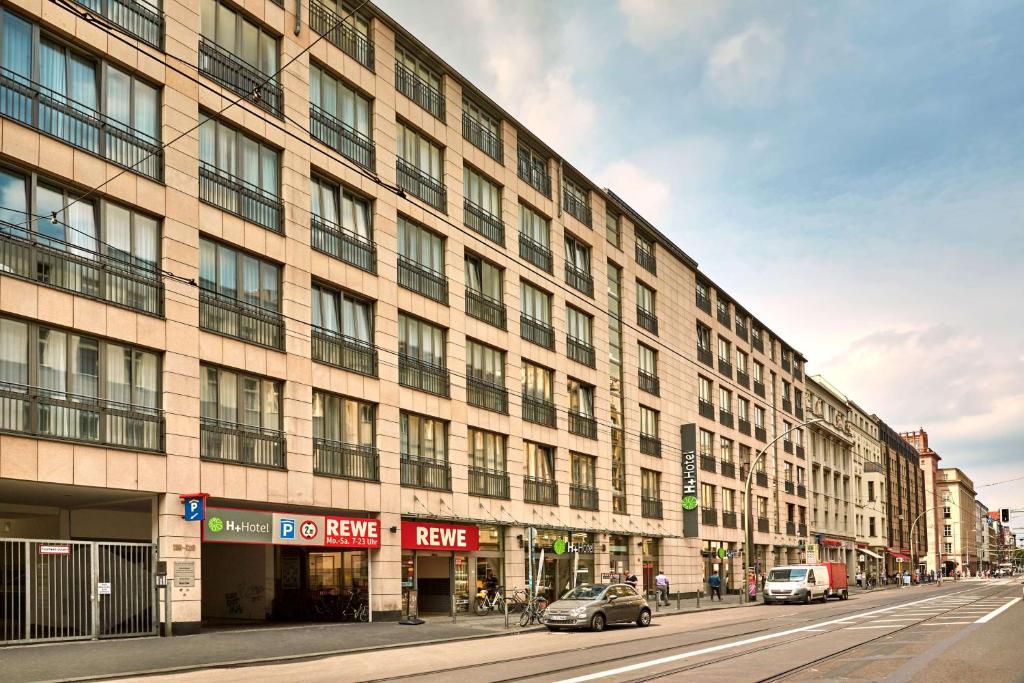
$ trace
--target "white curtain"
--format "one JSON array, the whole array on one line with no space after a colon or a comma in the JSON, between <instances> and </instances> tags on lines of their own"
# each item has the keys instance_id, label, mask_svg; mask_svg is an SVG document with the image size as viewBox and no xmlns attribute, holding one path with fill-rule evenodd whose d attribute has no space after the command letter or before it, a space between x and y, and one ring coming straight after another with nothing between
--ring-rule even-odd
<instances>
[{"instance_id":1,"label":"white curtain","mask_svg":"<svg viewBox=\"0 0 1024 683\"><path fill-rule=\"evenodd\" d=\"M130 74L108 65L107 69L106 96L106 108L105 112L109 118L120 124L122 129L132 126L131 108L132 104L132 80Z\"/></svg>"},{"instance_id":2,"label":"white curtain","mask_svg":"<svg viewBox=\"0 0 1024 683\"><path fill-rule=\"evenodd\" d=\"M134 102L135 110L132 125L137 131L146 135L153 141L160 140L159 125L159 90L137 80L134 83Z\"/></svg>"},{"instance_id":3,"label":"white curtain","mask_svg":"<svg viewBox=\"0 0 1024 683\"><path fill-rule=\"evenodd\" d=\"M19 80L25 85L32 76L32 25L13 14L9 12L3 12L3 21L2 54L3 65L10 73L21 77Z\"/></svg>"},{"instance_id":4,"label":"white curtain","mask_svg":"<svg viewBox=\"0 0 1024 683\"><path fill-rule=\"evenodd\" d=\"M519 226L520 232L534 241L546 247L550 247L550 234L548 222L539 215L520 203L519 208Z\"/></svg>"},{"instance_id":5,"label":"white curtain","mask_svg":"<svg viewBox=\"0 0 1024 683\"><path fill-rule=\"evenodd\" d=\"M99 358L99 343L93 339L72 335L70 340L71 344L71 352L70 356L71 364L70 373L71 385L68 391L79 396L94 397L98 396L99 384L98 362Z\"/></svg>"},{"instance_id":6,"label":"white curtain","mask_svg":"<svg viewBox=\"0 0 1024 683\"><path fill-rule=\"evenodd\" d=\"M279 303L280 299L279 294L279 267L273 264L265 263L260 263L260 304L264 309L277 312L280 308Z\"/></svg>"},{"instance_id":7,"label":"white curtain","mask_svg":"<svg viewBox=\"0 0 1024 683\"><path fill-rule=\"evenodd\" d=\"M210 367L201 367L202 376L200 401L201 405L201 417L209 419L218 419L218 401L217 397L218 389L218 371Z\"/></svg>"},{"instance_id":8,"label":"white curtain","mask_svg":"<svg viewBox=\"0 0 1024 683\"><path fill-rule=\"evenodd\" d=\"M158 358L155 354L137 350L133 352L134 369L133 375L134 385L133 405L149 408L157 408L159 404L158 381L158 367L159 363Z\"/></svg>"},{"instance_id":9,"label":"white curtain","mask_svg":"<svg viewBox=\"0 0 1024 683\"><path fill-rule=\"evenodd\" d=\"M343 301L343 329L345 334L353 338L371 344L371 308L369 304L351 299L347 297Z\"/></svg>"},{"instance_id":10,"label":"white curtain","mask_svg":"<svg viewBox=\"0 0 1024 683\"><path fill-rule=\"evenodd\" d=\"M158 242L160 237L157 220L135 213L134 220L134 229L133 233L134 241L132 253L137 262L154 269L158 266L159 252Z\"/></svg>"},{"instance_id":11,"label":"white curtain","mask_svg":"<svg viewBox=\"0 0 1024 683\"><path fill-rule=\"evenodd\" d=\"M40 328L39 333L39 355L38 364L39 386L46 389L62 392L66 390L66 368L67 351L66 346L67 334L58 331Z\"/></svg>"},{"instance_id":12,"label":"white curtain","mask_svg":"<svg viewBox=\"0 0 1024 683\"><path fill-rule=\"evenodd\" d=\"M0 383L24 386L28 384L28 326L24 323L0 318Z\"/></svg>"},{"instance_id":13,"label":"white curtain","mask_svg":"<svg viewBox=\"0 0 1024 683\"><path fill-rule=\"evenodd\" d=\"M522 281L521 289L522 313L527 316L549 325L551 321L551 308L550 296L546 293Z\"/></svg>"},{"instance_id":14,"label":"white curtain","mask_svg":"<svg viewBox=\"0 0 1024 683\"><path fill-rule=\"evenodd\" d=\"M68 225L67 232L67 241L71 247L70 251L75 255L95 260L98 249L94 205L88 200L80 199L68 207L66 211Z\"/></svg>"},{"instance_id":15,"label":"white curtain","mask_svg":"<svg viewBox=\"0 0 1024 683\"><path fill-rule=\"evenodd\" d=\"M131 350L122 346L110 343L106 344L106 388L107 398L112 401L124 404L130 404L132 396L131 387Z\"/></svg>"},{"instance_id":16,"label":"white curtain","mask_svg":"<svg viewBox=\"0 0 1024 683\"><path fill-rule=\"evenodd\" d=\"M313 287L312 304L313 304L312 319L313 325L334 332L339 332L336 296L332 293L319 287Z\"/></svg>"},{"instance_id":17,"label":"white curtain","mask_svg":"<svg viewBox=\"0 0 1024 683\"><path fill-rule=\"evenodd\" d=\"M242 273L241 282L242 290L239 298L243 301L257 306L260 305L259 274L259 262L255 259L246 255L242 255L241 260Z\"/></svg>"},{"instance_id":18,"label":"white curtain","mask_svg":"<svg viewBox=\"0 0 1024 683\"><path fill-rule=\"evenodd\" d=\"M570 336L589 345L591 342L591 322L590 318L570 306L567 310L567 331Z\"/></svg>"}]
</instances>

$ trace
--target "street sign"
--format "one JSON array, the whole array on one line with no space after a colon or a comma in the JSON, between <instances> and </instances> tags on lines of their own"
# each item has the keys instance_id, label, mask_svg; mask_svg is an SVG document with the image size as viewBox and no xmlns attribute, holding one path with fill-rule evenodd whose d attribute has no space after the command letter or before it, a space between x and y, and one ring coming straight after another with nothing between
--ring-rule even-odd
<instances>
[{"instance_id":1,"label":"street sign","mask_svg":"<svg viewBox=\"0 0 1024 683\"><path fill-rule=\"evenodd\" d=\"M98 585L98 591L97 591L99 595L111 595L111 582L99 582Z\"/></svg>"},{"instance_id":2,"label":"street sign","mask_svg":"<svg viewBox=\"0 0 1024 683\"><path fill-rule=\"evenodd\" d=\"M205 497L187 497L183 499L185 509L183 518L187 521L197 521L202 522L205 518Z\"/></svg>"},{"instance_id":3,"label":"street sign","mask_svg":"<svg viewBox=\"0 0 1024 683\"><path fill-rule=\"evenodd\" d=\"M70 545L61 544L57 545L39 545L39 555L70 555Z\"/></svg>"}]
</instances>

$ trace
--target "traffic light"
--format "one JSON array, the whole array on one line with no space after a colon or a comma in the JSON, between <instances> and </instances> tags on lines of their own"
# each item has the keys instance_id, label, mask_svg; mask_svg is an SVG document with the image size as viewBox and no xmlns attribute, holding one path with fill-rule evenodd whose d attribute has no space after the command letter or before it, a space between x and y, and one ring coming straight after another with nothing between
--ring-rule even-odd
<instances>
[{"instance_id":1,"label":"traffic light","mask_svg":"<svg viewBox=\"0 0 1024 683\"><path fill-rule=\"evenodd\" d=\"M1001 523L1006 524L1010 523L1010 508L1000 508L1000 519Z\"/></svg>"}]
</instances>

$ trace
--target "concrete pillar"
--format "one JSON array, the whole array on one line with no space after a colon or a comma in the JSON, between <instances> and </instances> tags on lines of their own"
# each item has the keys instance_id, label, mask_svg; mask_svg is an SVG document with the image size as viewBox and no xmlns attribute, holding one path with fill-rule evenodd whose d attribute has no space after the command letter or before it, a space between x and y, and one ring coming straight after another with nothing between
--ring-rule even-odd
<instances>
[{"instance_id":1,"label":"concrete pillar","mask_svg":"<svg viewBox=\"0 0 1024 683\"><path fill-rule=\"evenodd\" d=\"M381 548L369 551L372 596L371 603L374 621L397 621L401 614L401 579L402 581L400 515L393 512L382 512L380 516L381 522ZM391 528L396 528L395 533L390 532Z\"/></svg>"},{"instance_id":2,"label":"concrete pillar","mask_svg":"<svg viewBox=\"0 0 1024 683\"><path fill-rule=\"evenodd\" d=\"M202 561L201 522L186 522L183 517L183 508L177 494L167 494L159 495L158 512L155 518L155 536L160 560L166 561L169 583L174 580L176 568L187 569L190 564L194 578L194 586L188 587L175 585L167 590L172 592L172 618L174 636L199 633L202 616L201 592L202 588ZM161 623L167 619L161 604Z\"/></svg>"}]
</instances>

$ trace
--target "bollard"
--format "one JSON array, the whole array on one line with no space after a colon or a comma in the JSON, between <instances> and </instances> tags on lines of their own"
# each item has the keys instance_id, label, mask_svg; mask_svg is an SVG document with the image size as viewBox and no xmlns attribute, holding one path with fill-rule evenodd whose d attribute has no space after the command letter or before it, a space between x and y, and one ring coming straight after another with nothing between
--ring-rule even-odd
<instances>
[{"instance_id":1,"label":"bollard","mask_svg":"<svg viewBox=\"0 0 1024 683\"><path fill-rule=\"evenodd\" d=\"M681 612L681 592L677 592L677 610Z\"/></svg>"},{"instance_id":2,"label":"bollard","mask_svg":"<svg viewBox=\"0 0 1024 683\"><path fill-rule=\"evenodd\" d=\"M696 600L696 606L698 610L700 607L700 597L701 599L702 590L698 588Z\"/></svg>"},{"instance_id":3,"label":"bollard","mask_svg":"<svg viewBox=\"0 0 1024 683\"><path fill-rule=\"evenodd\" d=\"M452 614L453 624L457 623L457 598L456 594L452 594L451 604L452 606Z\"/></svg>"},{"instance_id":4,"label":"bollard","mask_svg":"<svg viewBox=\"0 0 1024 683\"><path fill-rule=\"evenodd\" d=\"M508 608L508 599L506 595L504 601L503 599L505 629L509 629ZM514 595L514 589L513 592Z\"/></svg>"}]
</instances>

